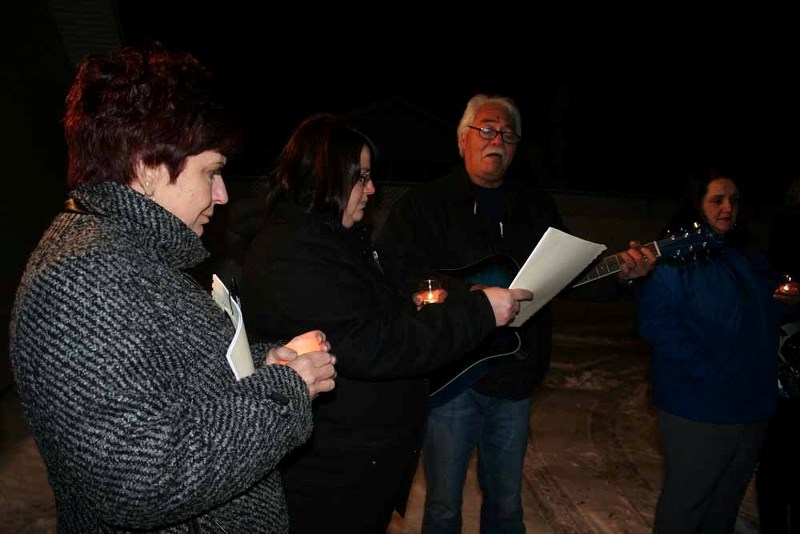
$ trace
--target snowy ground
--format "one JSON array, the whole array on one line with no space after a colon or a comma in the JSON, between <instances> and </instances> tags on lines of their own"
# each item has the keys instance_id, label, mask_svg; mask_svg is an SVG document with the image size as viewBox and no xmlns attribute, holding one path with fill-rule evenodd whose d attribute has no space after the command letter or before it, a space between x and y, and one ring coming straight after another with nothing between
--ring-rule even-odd
<instances>
[{"instance_id":1,"label":"snowy ground","mask_svg":"<svg viewBox=\"0 0 800 534\"><path fill-rule=\"evenodd\" d=\"M648 377L649 347L635 336L630 305L563 303L557 307L555 345L551 371L535 396L530 441L525 466L524 506L527 531L533 533L647 533L652 531L653 514L661 479L661 465L655 411L650 402ZM425 489L424 478L419 469L412 491L409 510L405 518L395 517L390 530L392 534L418 534ZM480 496L475 475L474 465L468 478L464 496L464 534L477 534ZM754 534L758 532L754 493L752 485L741 508L737 534Z\"/></svg>"}]
</instances>

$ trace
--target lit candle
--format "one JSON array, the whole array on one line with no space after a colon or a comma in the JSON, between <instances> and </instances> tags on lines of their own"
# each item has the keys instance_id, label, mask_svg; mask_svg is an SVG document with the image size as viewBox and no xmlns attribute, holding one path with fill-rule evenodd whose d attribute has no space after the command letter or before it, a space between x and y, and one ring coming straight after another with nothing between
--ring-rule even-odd
<instances>
[{"instance_id":1,"label":"lit candle","mask_svg":"<svg viewBox=\"0 0 800 534\"><path fill-rule=\"evenodd\" d=\"M790 295L794 295L800 292L800 286L793 280L792 276L788 274L784 274L782 278L783 278L782 283L779 287L778 291L783 294Z\"/></svg>"},{"instance_id":2,"label":"lit candle","mask_svg":"<svg viewBox=\"0 0 800 534\"><path fill-rule=\"evenodd\" d=\"M779 287L780 293L787 295L795 295L800 293L800 286L795 282L791 282L789 283L785 283Z\"/></svg>"},{"instance_id":3,"label":"lit candle","mask_svg":"<svg viewBox=\"0 0 800 534\"><path fill-rule=\"evenodd\" d=\"M437 303L441 302L441 296L442 290L438 289L430 290L424 295L423 302L427 304L433 303Z\"/></svg>"},{"instance_id":4,"label":"lit candle","mask_svg":"<svg viewBox=\"0 0 800 534\"><path fill-rule=\"evenodd\" d=\"M320 345L316 338L310 337L298 337L286 344L286 347L293 349L299 355L314 351L320 351Z\"/></svg>"},{"instance_id":5,"label":"lit candle","mask_svg":"<svg viewBox=\"0 0 800 534\"><path fill-rule=\"evenodd\" d=\"M418 288L417 296L422 304L430 304L443 302L444 298L444 294L439 281L435 279L426 279L421 282Z\"/></svg>"},{"instance_id":6,"label":"lit candle","mask_svg":"<svg viewBox=\"0 0 800 534\"><path fill-rule=\"evenodd\" d=\"M322 350L319 342L315 336L299 336L294 338L288 343L285 346L295 351L299 356L309 352ZM287 365L291 360L286 360L278 359L277 363L281 365Z\"/></svg>"}]
</instances>

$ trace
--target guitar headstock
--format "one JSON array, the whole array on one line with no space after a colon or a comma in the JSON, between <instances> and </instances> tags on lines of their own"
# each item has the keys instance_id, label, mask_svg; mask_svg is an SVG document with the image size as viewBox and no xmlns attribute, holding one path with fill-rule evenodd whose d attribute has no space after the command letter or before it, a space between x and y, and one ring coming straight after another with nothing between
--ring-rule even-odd
<instances>
[{"instance_id":1,"label":"guitar headstock","mask_svg":"<svg viewBox=\"0 0 800 534\"><path fill-rule=\"evenodd\" d=\"M672 259L674 262L683 263L700 259L706 259L719 249L721 242L718 236L706 225L694 221L691 228L668 232L668 237L657 242L661 257Z\"/></svg>"}]
</instances>

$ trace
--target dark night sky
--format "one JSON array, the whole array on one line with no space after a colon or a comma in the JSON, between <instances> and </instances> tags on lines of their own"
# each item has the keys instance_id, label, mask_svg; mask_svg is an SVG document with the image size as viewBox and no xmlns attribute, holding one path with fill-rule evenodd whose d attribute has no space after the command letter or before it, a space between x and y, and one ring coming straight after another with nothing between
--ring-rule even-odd
<instances>
[{"instance_id":1,"label":"dark night sky","mask_svg":"<svg viewBox=\"0 0 800 534\"><path fill-rule=\"evenodd\" d=\"M731 159L759 188L754 192L779 196L795 171L794 158L798 140L796 93L800 87L785 64L793 49L724 25L692 32L674 28L594 26L592 31L557 20L564 28L554 28L540 19L526 27L497 27L490 12L469 23L438 23L416 13L380 16L365 11L366 21L317 11L304 4L305 13L256 14L253 2L225 1L213 13L184 10L170 14L144 0L117 0L125 42L136 43L147 37L157 37L169 46L193 52L220 75L235 107L245 117L246 165L266 164L297 122L307 114L320 111L346 112L392 96L401 96L456 125L467 99L476 92L502 93L514 97L522 109L524 136L546 146L554 144L554 132L561 130L565 144L565 182L571 187L602 190L662 192L683 177L690 162L713 153Z\"/></svg>"}]
</instances>

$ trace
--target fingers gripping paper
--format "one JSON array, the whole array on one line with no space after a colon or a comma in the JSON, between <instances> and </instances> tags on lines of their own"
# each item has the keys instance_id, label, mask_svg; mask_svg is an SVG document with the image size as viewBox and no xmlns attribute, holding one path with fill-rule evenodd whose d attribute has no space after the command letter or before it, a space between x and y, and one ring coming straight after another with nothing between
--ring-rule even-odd
<instances>
[{"instance_id":1,"label":"fingers gripping paper","mask_svg":"<svg viewBox=\"0 0 800 534\"><path fill-rule=\"evenodd\" d=\"M607 248L603 245L587 241L551 227L544 234L511 283L509 288L522 288L533 291L533 301L522 301L518 315L509 326L516 327L520 326L561 291L601 253Z\"/></svg>"},{"instance_id":2,"label":"fingers gripping paper","mask_svg":"<svg viewBox=\"0 0 800 534\"><path fill-rule=\"evenodd\" d=\"M212 296L219 307L223 309L230 319L235 329L234 336L228 348L226 355L227 360L237 379L237 381L253 373L254 367L248 339L245 329L240 305L236 298L232 298L228 289L214 273L212 277Z\"/></svg>"}]
</instances>

